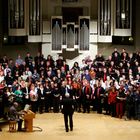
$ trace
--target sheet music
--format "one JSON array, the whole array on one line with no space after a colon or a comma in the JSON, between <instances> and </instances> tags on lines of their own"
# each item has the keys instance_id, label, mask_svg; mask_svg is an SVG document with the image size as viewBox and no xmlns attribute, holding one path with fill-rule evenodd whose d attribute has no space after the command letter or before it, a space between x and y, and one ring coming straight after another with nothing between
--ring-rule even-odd
<instances>
[{"instance_id":1,"label":"sheet music","mask_svg":"<svg viewBox=\"0 0 140 140\"><path fill-rule=\"evenodd\" d=\"M26 104L24 108L24 111L27 112L29 111L30 107L30 105Z\"/></svg>"}]
</instances>

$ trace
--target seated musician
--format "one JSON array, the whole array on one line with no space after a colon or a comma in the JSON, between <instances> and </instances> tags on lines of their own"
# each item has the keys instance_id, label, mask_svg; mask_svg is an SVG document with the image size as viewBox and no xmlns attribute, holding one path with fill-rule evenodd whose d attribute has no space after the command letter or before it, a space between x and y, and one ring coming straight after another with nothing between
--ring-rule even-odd
<instances>
[{"instance_id":1,"label":"seated musician","mask_svg":"<svg viewBox=\"0 0 140 140\"><path fill-rule=\"evenodd\" d=\"M22 115L24 115L24 112L22 111L17 112L19 111L17 110L19 105L17 102L14 102L12 106L10 107L9 112L9 121L17 121L18 123L18 131L23 131L22 126L23 118L22 120Z\"/></svg>"}]
</instances>

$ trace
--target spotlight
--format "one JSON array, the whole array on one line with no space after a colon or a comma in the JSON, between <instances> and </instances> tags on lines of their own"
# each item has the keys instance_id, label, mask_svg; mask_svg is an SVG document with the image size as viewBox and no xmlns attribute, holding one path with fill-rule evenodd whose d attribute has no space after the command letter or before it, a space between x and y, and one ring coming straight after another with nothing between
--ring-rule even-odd
<instances>
[{"instance_id":1,"label":"spotlight","mask_svg":"<svg viewBox=\"0 0 140 140\"><path fill-rule=\"evenodd\" d=\"M133 37L129 37L129 41L132 42L133 42Z\"/></svg>"},{"instance_id":2,"label":"spotlight","mask_svg":"<svg viewBox=\"0 0 140 140\"><path fill-rule=\"evenodd\" d=\"M3 38L4 42L5 42L9 39L6 37Z\"/></svg>"}]
</instances>

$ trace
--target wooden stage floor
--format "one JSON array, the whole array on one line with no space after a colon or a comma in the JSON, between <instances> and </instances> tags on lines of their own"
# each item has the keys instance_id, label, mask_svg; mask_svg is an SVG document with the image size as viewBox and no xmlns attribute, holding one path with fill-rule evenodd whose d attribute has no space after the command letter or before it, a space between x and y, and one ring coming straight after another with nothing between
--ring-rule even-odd
<instances>
[{"instance_id":1,"label":"wooden stage floor","mask_svg":"<svg viewBox=\"0 0 140 140\"><path fill-rule=\"evenodd\" d=\"M74 129L73 131L65 132L64 125L63 114L59 113L46 113L42 114L36 114L36 118L34 120L34 126L35 126L34 130L39 130L35 127L40 127L42 130L42 132L36 131L28 133L29 132L18 132L12 133L8 132L8 125L7 125L2 128L2 132L0 132L0 140L140 140L140 121L133 120L127 121L123 119L113 118L112 117L101 114L91 113L90 114L84 113L74 113L73 119L74 121Z\"/></svg>"}]
</instances>

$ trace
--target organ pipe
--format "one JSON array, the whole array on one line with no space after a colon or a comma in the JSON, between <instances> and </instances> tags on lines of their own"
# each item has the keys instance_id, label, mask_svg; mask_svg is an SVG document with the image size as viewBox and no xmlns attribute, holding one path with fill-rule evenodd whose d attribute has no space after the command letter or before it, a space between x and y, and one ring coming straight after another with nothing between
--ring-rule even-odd
<instances>
[{"instance_id":1,"label":"organ pipe","mask_svg":"<svg viewBox=\"0 0 140 140\"><path fill-rule=\"evenodd\" d=\"M32 8L33 12L33 18L32 16L33 20L33 26L32 24L33 31L33 35L37 34L36 33L36 9L37 11L36 6L36 0L33 0L33 10Z\"/></svg>"},{"instance_id":2,"label":"organ pipe","mask_svg":"<svg viewBox=\"0 0 140 140\"><path fill-rule=\"evenodd\" d=\"M29 24L30 36L32 33L32 23L33 25L32 20L32 0L30 0L29 7L29 11L30 15L29 17L30 21Z\"/></svg>"},{"instance_id":3,"label":"organ pipe","mask_svg":"<svg viewBox=\"0 0 140 140\"><path fill-rule=\"evenodd\" d=\"M15 16L16 28L18 28L19 24L19 0L16 0L15 9Z\"/></svg>"},{"instance_id":4,"label":"organ pipe","mask_svg":"<svg viewBox=\"0 0 140 140\"><path fill-rule=\"evenodd\" d=\"M100 31L101 29L101 35L103 35L103 19L104 21L103 12L103 8L104 10L103 5L103 0L99 1L101 2L101 26Z\"/></svg>"},{"instance_id":5,"label":"organ pipe","mask_svg":"<svg viewBox=\"0 0 140 140\"><path fill-rule=\"evenodd\" d=\"M130 9L129 5L130 3L129 2L131 1L127 0L126 3L126 28L130 28L130 17L129 19L130 14L128 13L130 13Z\"/></svg>"},{"instance_id":6,"label":"organ pipe","mask_svg":"<svg viewBox=\"0 0 140 140\"><path fill-rule=\"evenodd\" d=\"M121 20L122 28L126 27L125 26L125 0L122 0L121 3L122 7L121 5Z\"/></svg>"},{"instance_id":7,"label":"organ pipe","mask_svg":"<svg viewBox=\"0 0 140 140\"><path fill-rule=\"evenodd\" d=\"M78 45L78 39L79 33L78 32L78 28L75 28L75 45Z\"/></svg>"},{"instance_id":8,"label":"organ pipe","mask_svg":"<svg viewBox=\"0 0 140 140\"><path fill-rule=\"evenodd\" d=\"M63 28L63 45L66 45L66 28Z\"/></svg>"},{"instance_id":9,"label":"organ pipe","mask_svg":"<svg viewBox=\"0 0 140 140\"><path fill-rule=\"evenodd\" d=\"M107 30L109 36L111 33L111 20L110 22L111 18L111 2L112 1L108 0L108 19L107 23L108 27L108 32Z\"/></svg>"},{"instance_id":10,"label":"organ pipe","mask_svg":"<svg viewBox=\"0 0 140 140\"><path fill-rule=\"evenodd\" d=\"M116 11L116 21L117 19L116 25L117 23L117 28L120 28L120 0L116 0L117 5L116 3L117 6Z\"/></svg>"},{"instance_id":11,"label":"organ pipe","mask_svg":"<svg viewBox=\"0 0 140 140\"><path fill-rule=\"evenodd\" d=\"M111 32L111 21L110 23L111 17L111 0L100 0L100 35L107 36L105 35L109 35L111 34L110 30Z\"/></svg>"},{"instance_id":12,"label":"organ pipe","mask_svg":"<svg viewBox=\"0 0 140 140\"><path fill-rule=\"evenodd\" d=\"M57 51L61 51L62 46L61 48L62 43L62 41L61 43L62 37L61 38L62 34L61 29L62 31L61 19L53 19L52 22L52 50Z\"/></svg>"},{"instance_id":13,"label":"organ pipe","mask_svg":"<svg viewBox=\"0 0 140 140\"><path fill-rule=\"evenodd\" d=\"M125 0L121 0L121 6L122 4L121 9L123 13L125 9Z\"/></svg>"},{"instance_id":14,"label":"organ pipe","mask_svg":"<svg viewBox=\"0 0 140 140\"><path fill-rule=\"evenodd\" d=\"M81 26L80 33L80 50L89 50L89 30L87 25L88 23L87 24L84 20Z\"/></svg>"},{"instance_id":15,"label":"organ pipe","mask_svg":"<svg viewBox=\"0 0 140 140\"><path fill-rule=\"evenodd\" d=\"M20 0L20 27L23 27L24 23L24 0Z\"/></svg>"},{"instance_id":16,"label":"organ pipe","mask_svg":"<svg viewBox=\"0 0 140 140\"><path fill-rule=\"evenodd\" d=\"M40 0L30 0L30 11L29 9L30 13L30 35L40 35Z\"/></svg>"},{"instance_id":17,"label":"organ pipe","mask_svg":"<svg viewBox=\"0 0 140 140\"><path fill-rule=\"evenodd\" d=\"M75 40L74 35L74 25L72 24L68 24L67 27L67 48L74 48L75 41L74 38Z\"/></svg>"},{"instance_id":18,"label":"organ pipe","mask_svg":"<svg viewBox=\"0 0 140 140\"><path fill-rule=\"evenodd\" d=\"M40 0L37 0L37 20L36 18L37 22L37 26L36 24L37 30L37 35L41 34L40 33Z\"/></svg>"},{"instance_id":19,"label":"organ pipe","mask_svg":"<svg viewBox=\"0 0 140 140\"><path fill-rule=\"evenodd\" d=\"M9 12L10 18L10 28L16 28L16 29L20 28L24 28L24 0L9 0L9 10L10 14Z\"/></svg>"},{"instance_id":20,"label":"organ pipe","mask_svg":"<svg viewBox=\"0 0 140 140\"><path fill-rule=\"evenodd\" d=\"M107 10L108 12L107 5L107 1L109 0L104 0L105 3L103 4L105 5L104 8L104 24L103 22L104 28L104 35L107 35Z\"/></svg>"},{"instance_id":21,"label":"organ pipe","mask_svg":"<svg viewBox=\"0 0 140 140\"><path fill-rule=\"evenodd\" d=\"M13 28L14 28L14 0L10 0L10 27Z\"/></svg>"},{"instance_id":22,"label":"organ pipe","mask_svg":"<svg viewBox=\"0 0 140 140\"><path fill-rule=\"evenodd\" d=\"M130 27L130 10L131 6L130 8L131 4L130 6L130 0L116 0L116 28L125 29L131 28Z\"/></svg>"}]
</instances>

